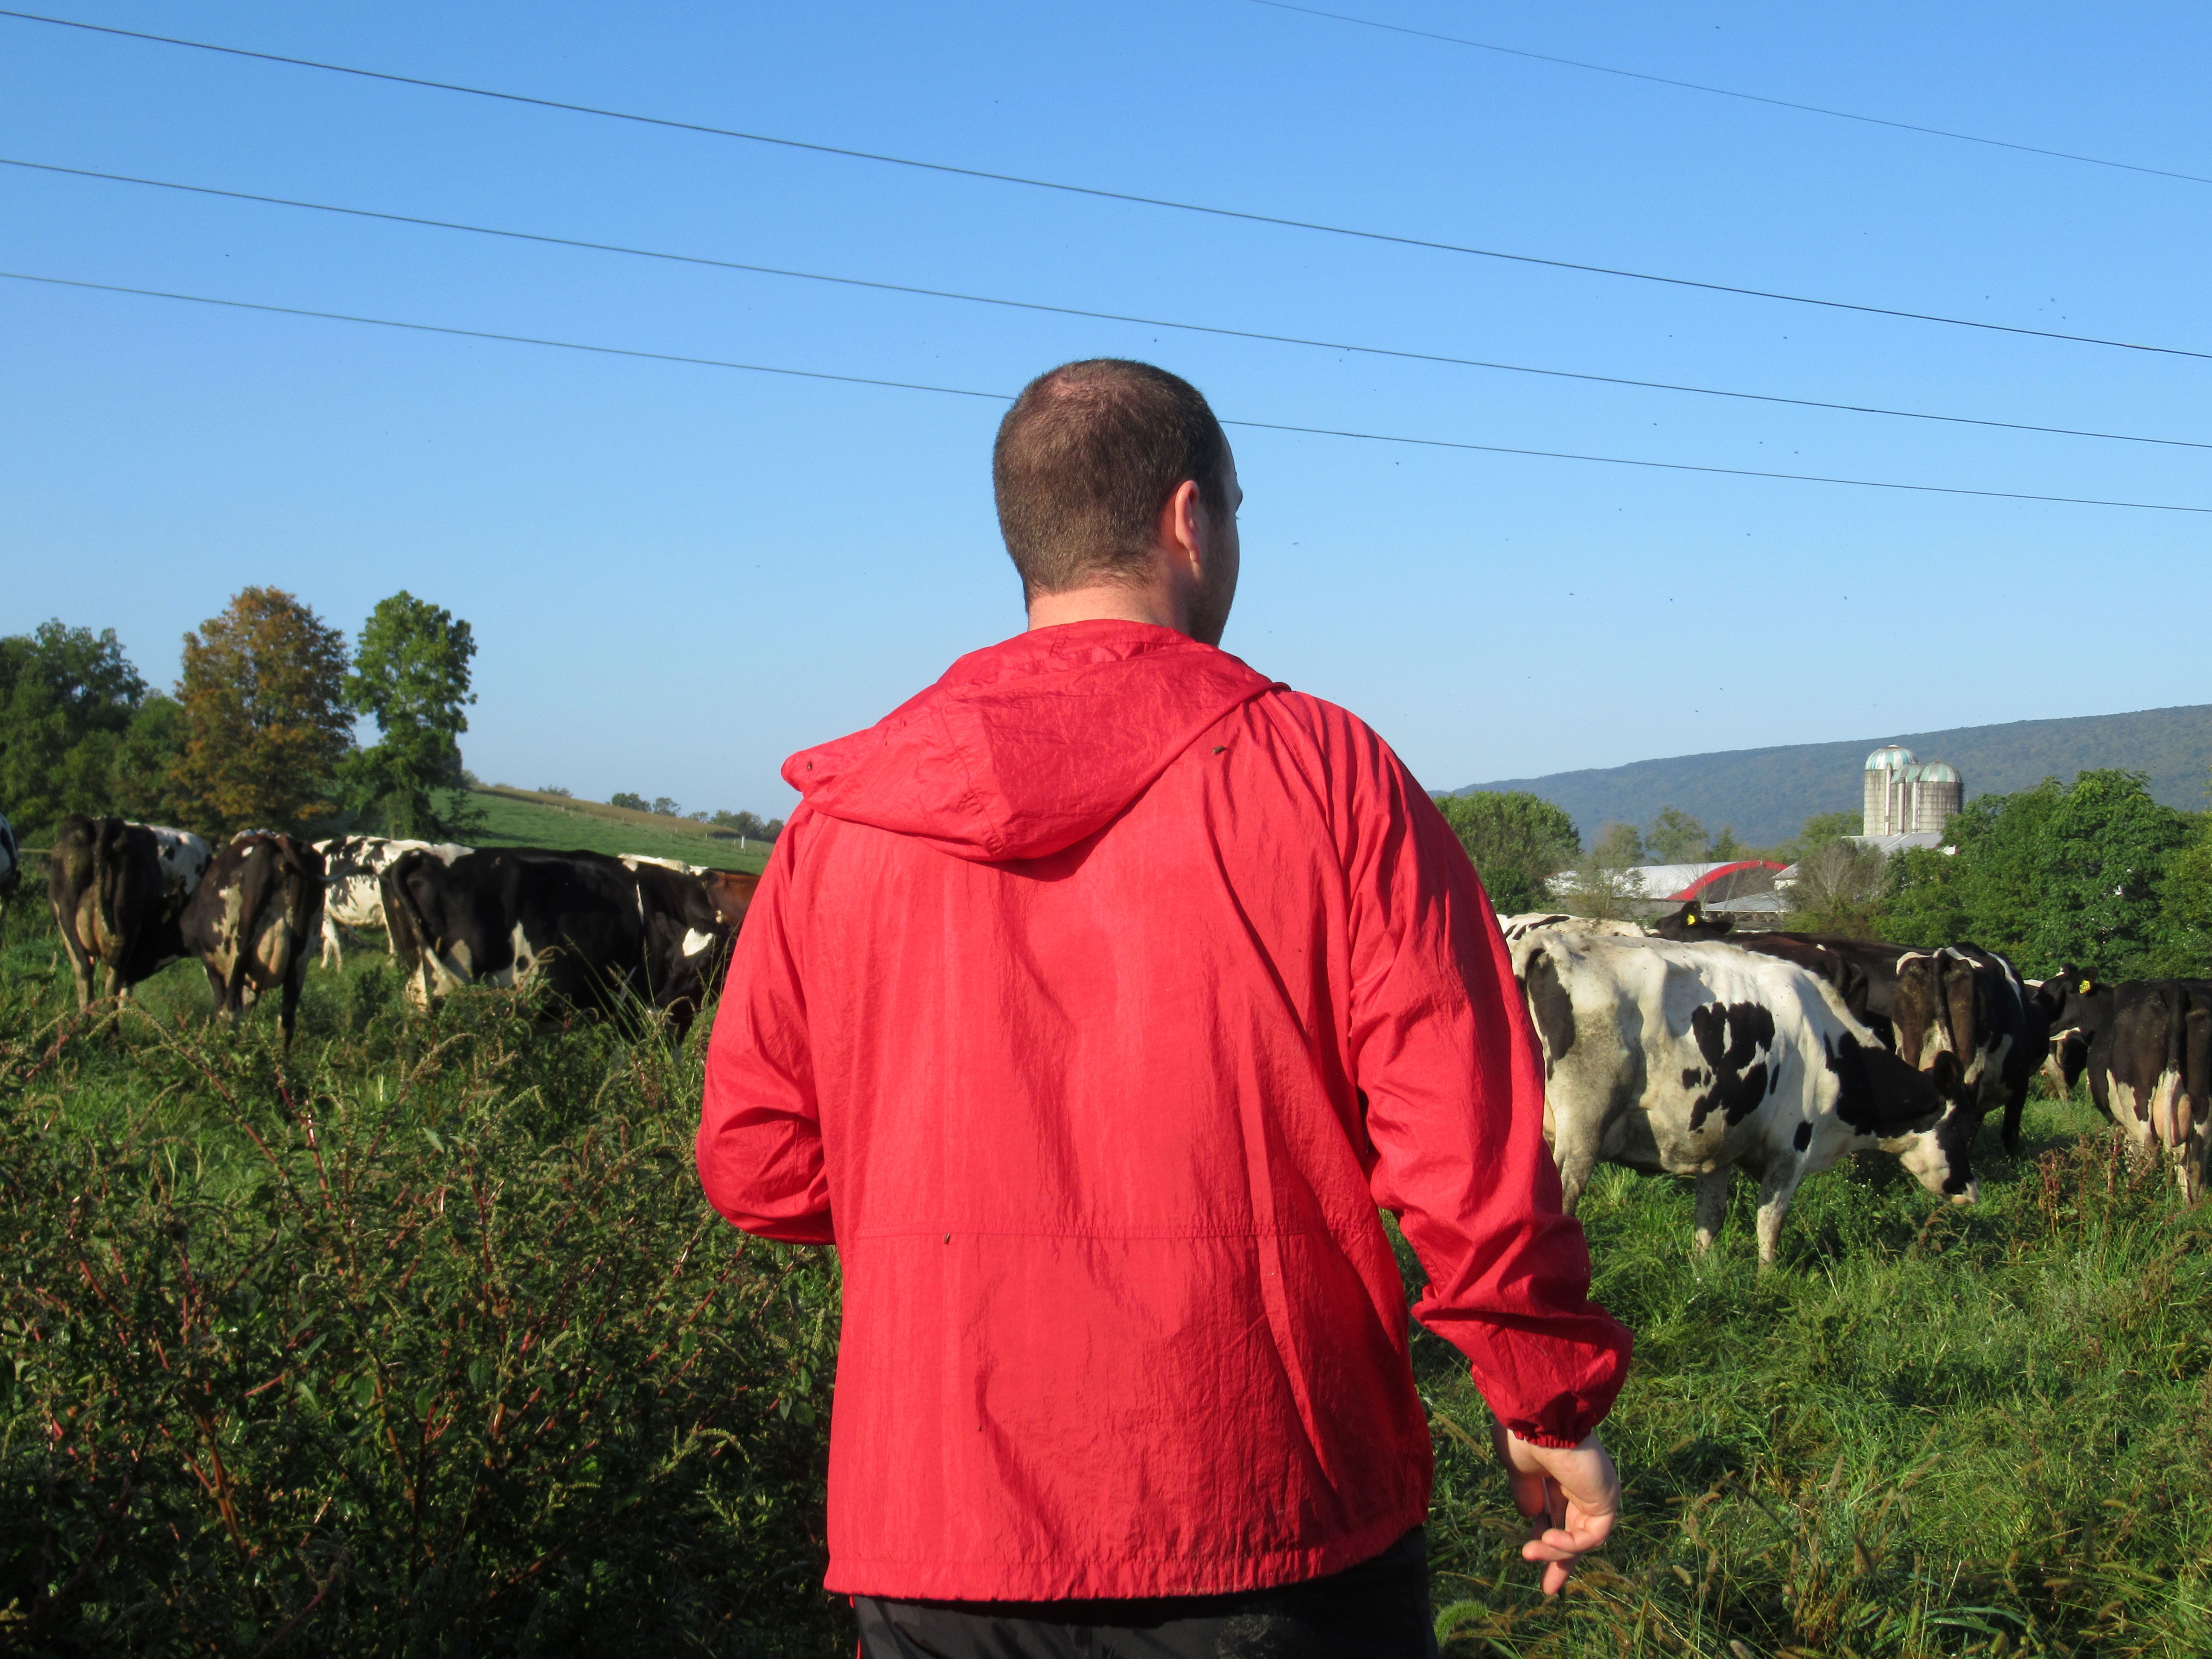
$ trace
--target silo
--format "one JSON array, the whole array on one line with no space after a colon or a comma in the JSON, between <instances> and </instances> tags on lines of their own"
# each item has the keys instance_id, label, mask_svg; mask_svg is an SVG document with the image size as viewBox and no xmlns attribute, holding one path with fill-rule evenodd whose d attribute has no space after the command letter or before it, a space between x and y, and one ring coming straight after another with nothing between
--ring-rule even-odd
<instances>
[{"instance_id":1,"label":"silo","mask_svg":"<svg viewBox=\"0 0 2212 1659\"><path fill-rule=\"evenodd\" d=\"M1898 833L1906 826L1896 821L1901 816L1900 775L1915 764L1912 751L1893 744L1879 749L1869 757L1865 763L1862 834L1871 836Z\"/></svg>"},{"instance_id":2,"label":"silo","mask_svg":"<svg viewBox=\"0 0 2212 1659\"><path fill-rule=\"evenodd\" d=\"M1940 760L1917 767L1911 823L1907 827L1914 831L1941 832L1963 805L1963 781L1958 770Z\"/></svg>"}]
</instances>

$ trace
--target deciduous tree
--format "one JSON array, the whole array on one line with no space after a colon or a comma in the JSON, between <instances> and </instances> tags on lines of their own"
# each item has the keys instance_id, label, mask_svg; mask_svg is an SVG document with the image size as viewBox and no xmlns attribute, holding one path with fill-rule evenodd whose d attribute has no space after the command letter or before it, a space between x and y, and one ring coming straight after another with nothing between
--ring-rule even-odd
<instances>
[{"instance_id":1,"label":"deciduous tree","mask_svg":"<svg viewBox=\"0 0 2212 1659\"><path fill-rule=\"evenodd\" d=\"M1550 902L1546 884L1549 878L1567 867L1581 851L1581 840L1571 817L1558 805L1528 792L1480 792L1437 798L1437 805L1468 852L1495 907L1502 915L1534 909Z\"/></svg>"},{"instance_id":2,"label":"deciduous tree","mask_svg":"<svg viewBox=\"0 0 2212 1659\"><path fill-rule=\"evenodd\" d=\"M344 802L367 822L398 836L426 838L461 830L466 813L459 736L468 729L465 708L474 702L470 664L477 650L469 623L404 590L378 604L362 630L345 694L349 708L376 721L380 741L346 761L343 780ZM437 792L446 792L448 802L441 812Z\"/></svg>"},{"instance_id":3,"label":"deciduous tree","mask_svg":"<svg viewBox=\"0 0 2212 1659\"><path fill-rule=\"evenodd\" d=\"M353 745L345 690L347 654L343 636L291 594L274 588L251 586L240 591L223 612L184 636L183 676L178 687L186 739L179 772L198 827L221 833L248 826L295 830L331 811L336 769Z\"/></svg>"},{"instance_id":4,"label":"deciduous tree","mask_svg":"<svg viewBox=\"0 0 2212 1659\"><path fill-rule=\"evenodd\" d=\"M1649 856L1656 863L1672 864L1700 861L1705 857L1709 836L1700 820L1671 805L1665 805L1644 833L1644 840Z\"/></svg>"}]
</instances>

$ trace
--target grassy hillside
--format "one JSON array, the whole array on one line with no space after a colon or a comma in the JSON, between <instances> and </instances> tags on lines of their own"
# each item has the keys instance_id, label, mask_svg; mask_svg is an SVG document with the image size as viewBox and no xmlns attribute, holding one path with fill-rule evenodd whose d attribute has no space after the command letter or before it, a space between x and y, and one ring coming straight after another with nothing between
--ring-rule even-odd
<instances>
[{"instance_id":1,"label":"grassy hillside","mask_svg":"<svg viewBox=\"0 0 2212 1659\"><path fill-rule=\"evenodd\" d=\"M1944 759L1960 769L1969 795L2014 793L2053 775L2068 781L2081 769L2115 768L2147 772L2156 799L2176 808L2203 809L2212 770L2212 704L2106 715L2020 722L1905 734L1881 732L1844 741L1701 754L1468 786L1471 790L1528 790L1568 811L1587 839L1607 823L1648 823L1668 805L1692 812L1714 831L1729 823L1744 842L1760 846L1786 840L1815 813L1860 810L1866 755L1887 742L1901 742L1923 760Z\"/></svg>"},{"instance_id":2,"label":"grassy hillside","mask_svg":"<svg viewBox=\"0 0 2212 1659\"><path fill-rule=\"evenodd\" d=\"M483 815L484 828L473 833L472 845L521 846L672 858L723 869L757 872L765 866L768 848L756 839L741 849L738 840L697 822L500 786L471 790L468 804Z\"/></svg>"}]
</instances>

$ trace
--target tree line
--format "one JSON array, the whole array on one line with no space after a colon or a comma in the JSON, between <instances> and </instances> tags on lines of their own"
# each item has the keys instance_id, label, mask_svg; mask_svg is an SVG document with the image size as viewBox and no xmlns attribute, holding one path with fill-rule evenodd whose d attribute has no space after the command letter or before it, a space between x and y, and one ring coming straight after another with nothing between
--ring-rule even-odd
<instances>
[{"instance_id":1,"label":"tree line","mask_svg":"<svg viewBox=\"0 0 2212 1659\"><path fill-rule=\"evenodd\" d=\"M375 605L354 646L295 595L274 587L248 586L183 640L180 677L167 693L153 688L126 656L112 629L97 632L51 619L28 634L0 638L0 805L24 836L45 836L69 813L111 814L179 825L217 837L246 827L294 831L336 823L410 837L450 834L470 827L459 740L466 729L474 642L469 623L404 590ZM375 723L376 742L358 744L355 726L362 718Z\"/></svg>"},{"instance_id":2,"label":"tree line","mask_svg":"<svg viewBox=\"0 0 2212 1659\"><path fill-rule=\"evenodd\" d=\"M1946 848L1911 849L1893 858L1855 843L1861 816L1845 811L1813 816L1793 841L1765 849L1741 847L1729 830L1711 837L1694 817L1669 805L1648 826L1608 825L1588 848L1565 810L1528 792L1487 792L1437 799L1501 914L1548 908L1563 900L1548 887L1551 877L1572 871L1579 901L1619 899L1618 872L1639 865L1765 858L1798 866L1790 926L1802 931L1841 932L1926 947L1969 941L2002 952L2030 976L2044 977L2070 963L2115 978L2203 975L2212 969L2212 811L2187 811L2158 803L2140 772L2084 770L2069 784L2050 779L2026 792L1977 797L1948 827Z\"/></svg>"},{"instance_id":3,"label":"tree line","mask_svg":"<svg viewBox=\"0 0 2212 1659\"><path fill-rule=\"evenodd\" d=\"M611 797L608 804L618 808L708 823L748 839L773 842L781 834L785 820L775 818L765 820L750 811L696 811L685 814L675 799L663 795L650 801L635 792L618 792Z\"/></svg>"}]
</instances>

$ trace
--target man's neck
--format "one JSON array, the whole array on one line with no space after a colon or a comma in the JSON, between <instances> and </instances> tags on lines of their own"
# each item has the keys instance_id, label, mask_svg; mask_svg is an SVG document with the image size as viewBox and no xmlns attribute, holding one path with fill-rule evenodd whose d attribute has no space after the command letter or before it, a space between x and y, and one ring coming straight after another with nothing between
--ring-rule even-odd
<instances>
[{"instance_id":1,"label":"man's neck","mask_svg":"<svg viewBox=\"0 0 2212 1659\"><path fill-rule=\"evenodd\" d=\"M1028 628L1032 629L1093 620L1118 620L1148 623L1188 634L1188 618L1173 598L1155 586L1103 583L1033 597L1028 606Z\"/></svg>"}]
</instances>

